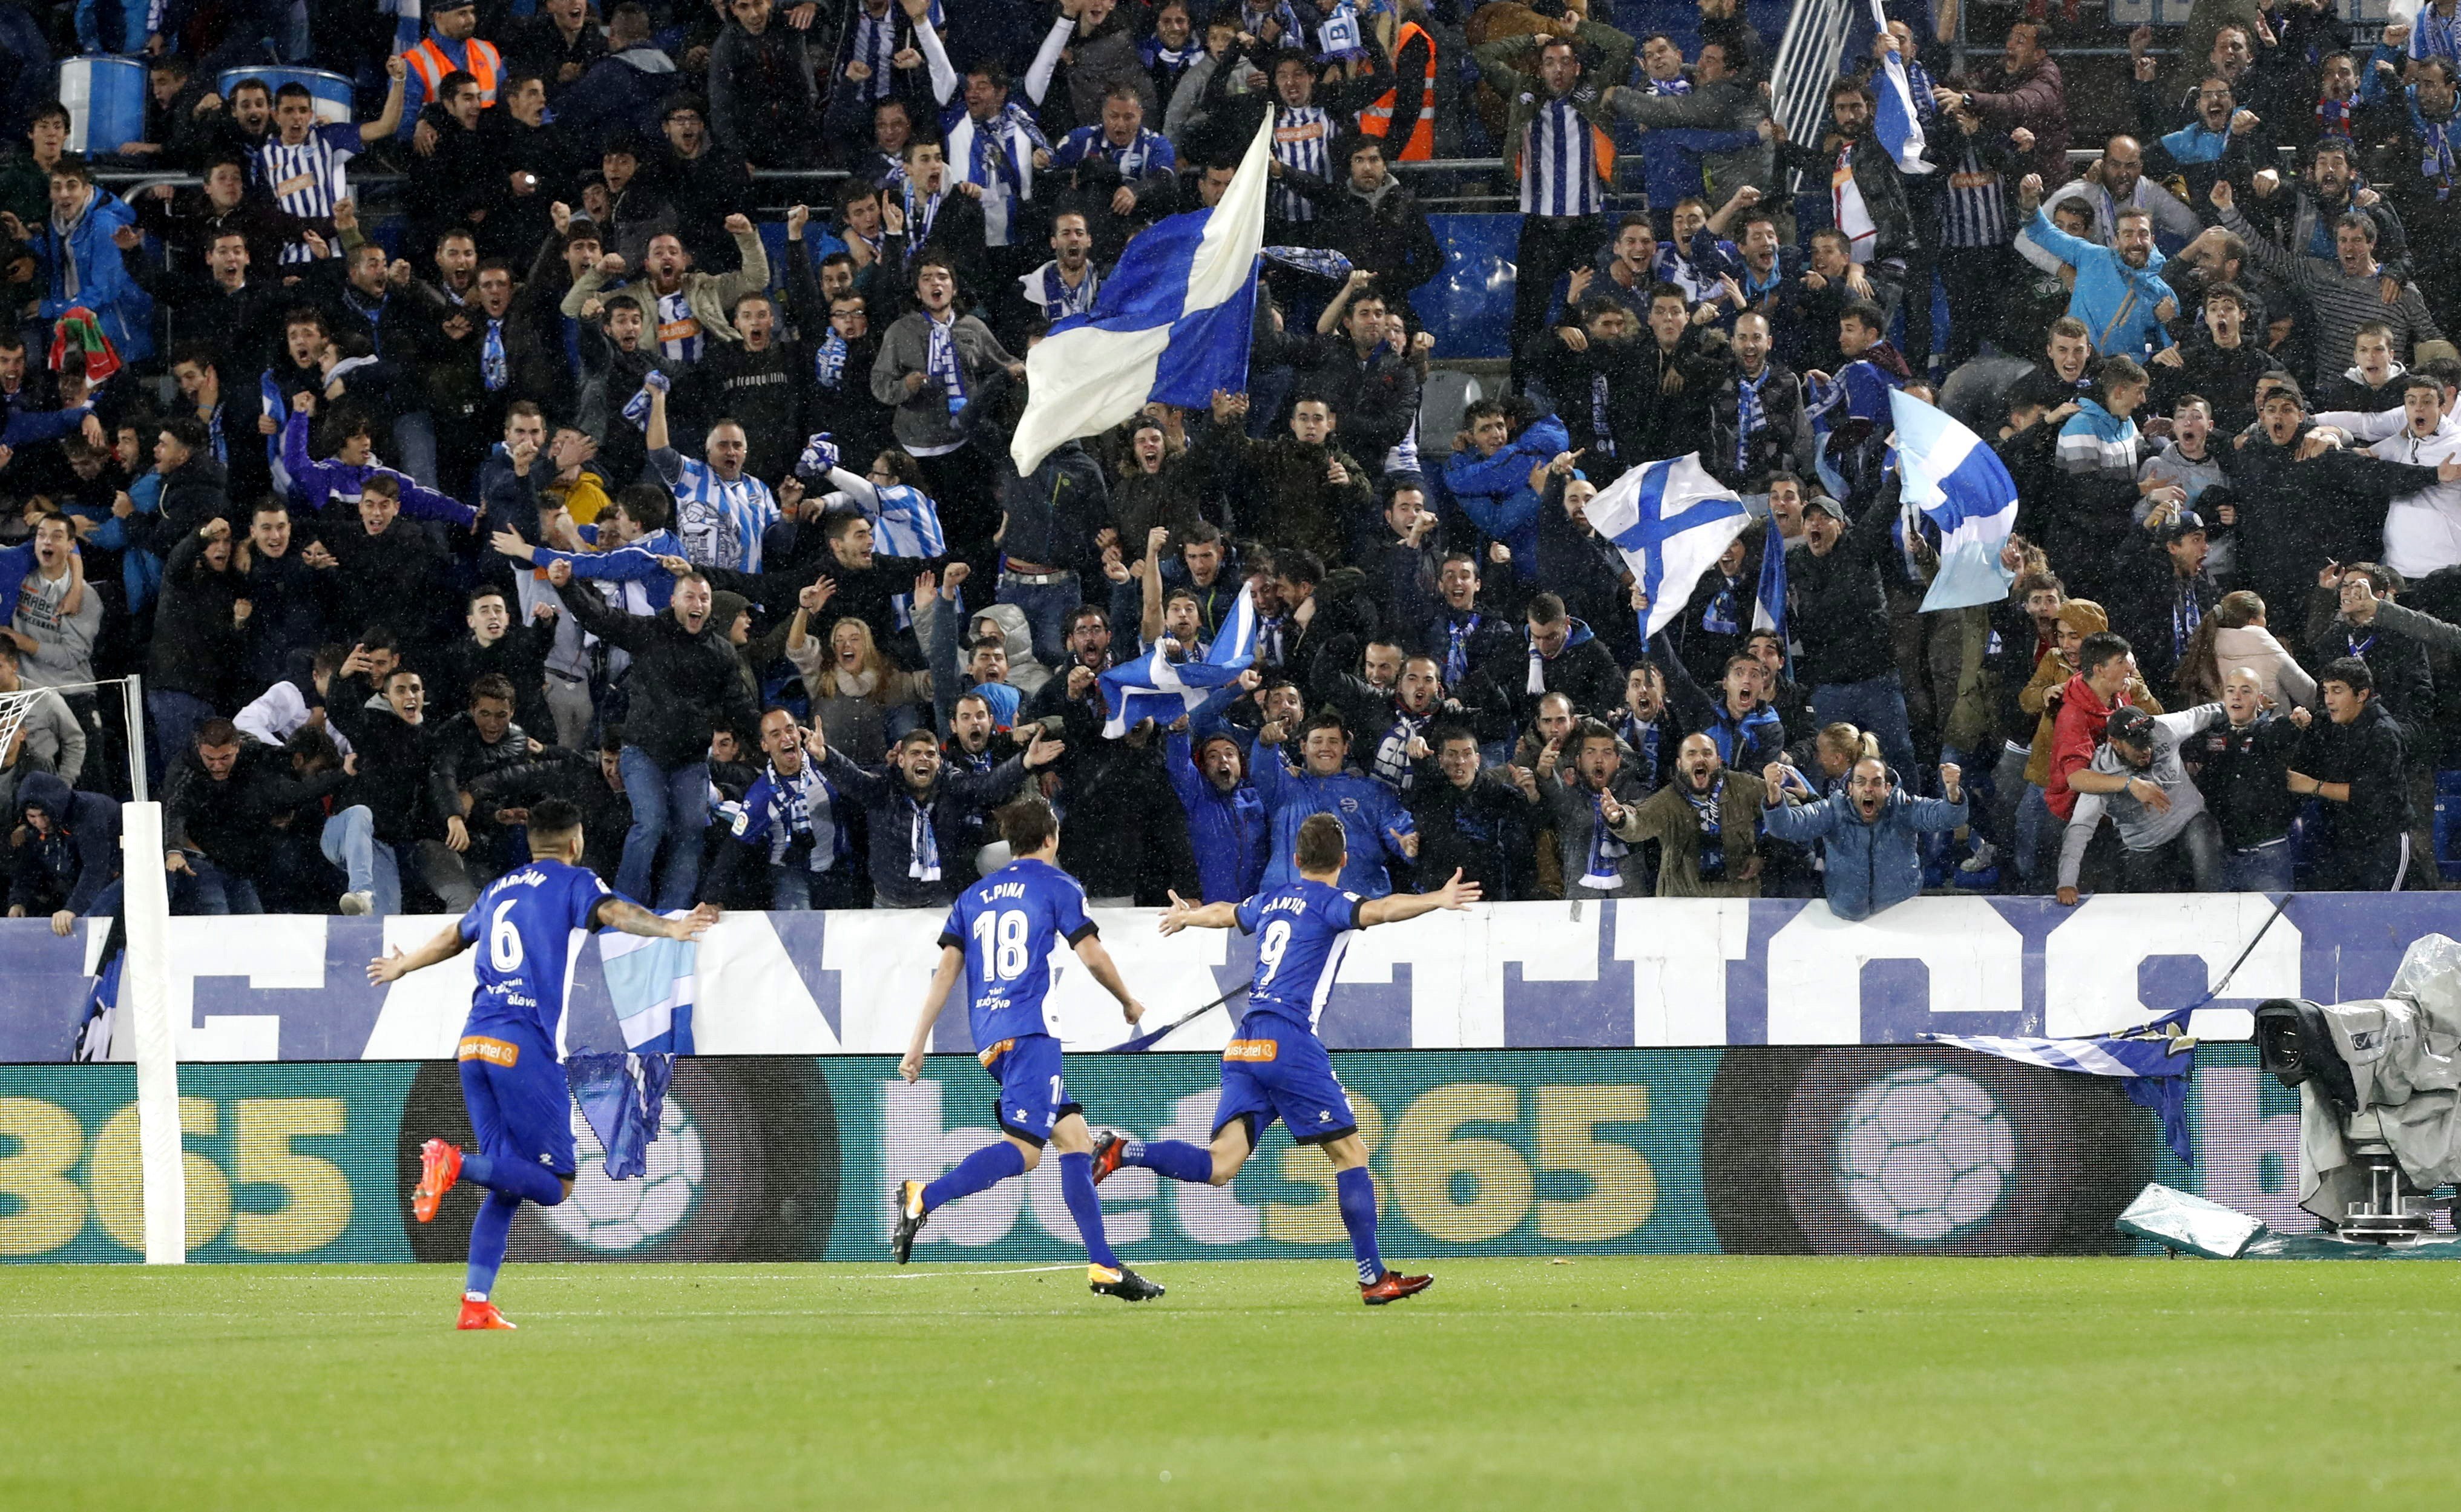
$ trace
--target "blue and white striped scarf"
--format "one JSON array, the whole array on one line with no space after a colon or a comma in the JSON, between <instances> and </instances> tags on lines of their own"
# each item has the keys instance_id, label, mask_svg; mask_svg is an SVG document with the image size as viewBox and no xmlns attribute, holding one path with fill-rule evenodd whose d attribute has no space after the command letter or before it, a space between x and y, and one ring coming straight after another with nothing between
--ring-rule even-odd
<instances>
[{"instance_id":1,"label":"blue and white striped scarf","mask_svg":"<svg viewBox=\"0 0 2461 1512\"><path fill-rule=\"evenodd\" d=\"M961 358L952 335L956 315L952 310L946 321L927 316L928 340L926 373L943 391L950 415L953 417L963 412L968 398Z\"/></svg>"},{"instance_id":2,"label":"blue and white striped scarf","mask_svg":"<svg viewBox=\"0 0 2461 1512\"><path fill-rule=\"evenodd\" d=\"M1620 867L1631 847L1613 833L1604 815L1604 794L1592 793L1593 821L1587 862L1579 884L1594 890L1609 891L1622 885Z\"/></svg>"},{"instance_id":3,"label":"blue and white striped scarf","mask_svg":"<svg viewBox=\"0 0 2461 1512\"><path fill-rule=\"evenodd\" d=\"M1750 377L1737 372L1738 414L1735 465L1739 473L1748 468L1751 437L1767 423L1760 393L1771 371L1766 363L1759 377Z\"/></svg>"},{"instance_id":4,"label":"blue and white striped scarf","mask_svg":"<svg viewBox=\"0 0 2461 1512\"><path fill-rule=\"evenodd\" d=\"M1056 259L1024 277L1021 283L1030 301L1040 307L1046 319L1056 321L1064 316L1090 311L1101 284L1100 273L1089 263L1080 285L1074 290L1066 284Z\"/></svg>"},{"instance_id":5,"label":"blue and white striped scarf","mask_svg":"<svg viewBox=\"0 0 2461 1512\"><path fill-rule=\"evenodd\" d=\"M815 374L817 382L824 389L834 392L842 387L849 346L832 325L824 339L815 351Z\"/></svg>"}]
</instances>

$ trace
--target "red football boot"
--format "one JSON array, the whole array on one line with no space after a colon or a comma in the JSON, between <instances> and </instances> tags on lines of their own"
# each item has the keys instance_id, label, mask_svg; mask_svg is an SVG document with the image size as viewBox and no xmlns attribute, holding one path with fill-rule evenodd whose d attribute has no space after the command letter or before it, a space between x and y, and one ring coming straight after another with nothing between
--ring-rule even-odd
<instances>
[{"instance_id":1,"label":"red football boot","mask_svg":"<svg viewBox=\"0 0 2461 1512\"><path fill-rule=\"evenodd\" d=\"M443 1196L456 1184L461 1168L462 1153L460 1148L439 1139L430 1139L421 1147L421 1177L412 1195L412 1206L416 1220L423 1224L433 1220Z\"/></svg>"},{"instance_id":2,"label":"red football boot","mask_svg":"<svg viewBox=\"0 0 2461 1512\"><path fill-rule=\"evenodd\" d=\"M462 1300L457 1329L460 1331L515 1331L518 1326L505 1318L490 1301L465 1296Z\"/></svg>"},{"instance_id":3,"label":"red football boot","mask_svg":"<svg viewBox=\"0 0 2461 1512\"><path fill-rule=\"evenodd\" d=\"M1097 1185L1122 1166L1126 1139L1115 1131L1102 1129L1093 1136L1091 1176ZM2461 1218L2456 1218L2456 1223L2461 1223Z\"/></svg>"},{"instance_id":4,"label":"red football boot","mask_svg":"<svg viewBox=\"0 0 2461 1512\"><path fill-rule=\"evenodd\" d=\"M1434 1282L1431 1275L1406 1275L1388 1269L1377 1283L1360 1287L1362 1302L1369 1306L1380 1306L1411 1296L1429 1288Z\"/></svg>"}]
</instances>

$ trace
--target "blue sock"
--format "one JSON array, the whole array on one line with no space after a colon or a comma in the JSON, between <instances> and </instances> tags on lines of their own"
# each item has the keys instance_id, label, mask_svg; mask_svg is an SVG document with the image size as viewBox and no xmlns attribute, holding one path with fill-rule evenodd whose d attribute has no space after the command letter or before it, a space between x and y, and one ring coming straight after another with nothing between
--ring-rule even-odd
<instances>
[{"instance_id":1,"label":"blue sock","mask_svg":"<svg viewBox=\"0 0 2461 1512\"><path fill-rule=\"evenodd\" d=\"M481 1154L464 1152L460 1177L494 1192L532 1202L544 1206L557 1205L565 1199L561 1179L544 1166L509 1158L500 1160Z\"/></svg>"},{"instance_id":2,"label":"blue sock","mask_svg":"<svg viewBox=\"0 0 2461 1512\"><path fill-rule=\"evenodd\" d=\"M1122 1163L1151 1169L1171 1180L1193 1183L1209 1183L1212 1170L1212 1160L1209 1148L1183 1141L1171 1140L1144 1141L1131 1139L1125 1142Z\"/></svg>"},{"instance_id":3,"label":"blue sock","mask_svg":"<svg viewBox=\"0 0 2461 1512\"><path fill-rule=\"evenodd\" d=\"M1352 1242L1361 1286L1374 1285L1385 1272L1377 1245L1377 1201L1372 1177L1364 1166L1339 1170L1337 1174L1337 1191L1339 1212Z\"/></svg>"},{"instance_id":4,"label":"blue sock","mask_svg":"<svg viewBox=\"0 0 2461 1512\"><path fill-rule=\"evenodd\" d=\"M1024 1153L1014 1143L1003 1138L974 1152L952 1169L926 1186L923 1201L927 1212L993 1186L1002 1181L1025 1174Z\"/></svg>"},{"instance_id":5,"label":"blue sock","mask_svg":"<svg viewBox=\"0 0 2461 1512\"><path fill-rule=\"evenodd\" d=\"M1101 1202L1092 1176L1092 1157L1088 1154L1061 1154L1059 1161L1062 1194L1077 1225L1092 1264L1113 1269L1119 1268L1119 1261L1107 1243Z\"/></svg>"},{"instance_id":6,"label":"blue sock","mask_svg":"<svg viewBox=\"0 0 2461 1512\"><path fill-rule=\"evenodd\" d=\"M503 1192L493 1192L480 1206L471 1230L468 1267L465 1279L465 1293L475 1293L482 1297L490 1292L505 1253L510 1225L522 1199Z\"/></svg>"}]
</instances>

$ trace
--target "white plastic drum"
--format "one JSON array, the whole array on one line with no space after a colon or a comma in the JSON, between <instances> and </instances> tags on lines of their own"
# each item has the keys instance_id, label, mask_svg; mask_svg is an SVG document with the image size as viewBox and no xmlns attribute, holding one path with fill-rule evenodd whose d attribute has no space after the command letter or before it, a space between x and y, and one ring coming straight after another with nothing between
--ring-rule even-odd
<instances>
[{"instance_id":1,"label":"white plastic drum","mask_svg":"<svg viewBox=\"0 0 2461 1512\"><path fill-rule=\"evenodd\" d=\"M148 84L146 65L138 59L104 55L87 55L66 59L60 65L58 96L71 116L67 150L81 155L117 154L124 143L144 140Z\"/></svg>"},{"instance_id":2,"label":"white plastic drum","mask_svg":"<svg viewBox=\"0 0 2461 1512\"><path fill-rule=\"evenodd\" d=\"M355 117L355 95L351 79L334 73L310 69L260 66L226 70L217 76L216 91L227 101L234 86L247 78L262 78L269 91L277 92L286 84L294 82L306 87L313 97L317 121L321 124L350 123Z\"/></svg>"}]
</instances>

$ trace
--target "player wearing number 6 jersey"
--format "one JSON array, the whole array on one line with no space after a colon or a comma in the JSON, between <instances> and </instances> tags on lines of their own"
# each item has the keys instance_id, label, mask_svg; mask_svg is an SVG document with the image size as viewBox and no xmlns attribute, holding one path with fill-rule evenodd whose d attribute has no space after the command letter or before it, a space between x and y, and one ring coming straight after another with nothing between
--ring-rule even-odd
<instances>
[{"instance_id":1,"label":"player wearing number 6 jersey","mask_svg":"<svg viewBox=\"0 0 2461 1512\"><path fill-rule=\"evenodd\" d=\"M1059 1147L1061 1190L1088 1251L1091 1290L1133 1302L1160 1296L1165 1290L1121 1264L1108 1246L1093 1175L1091 1139L1081 1109L1066 1091L1047 958L1064 938L1100 984L1121 1003L1128 1024L1138 1023L1145 1010L1128 992L1085 910L1082 887L1056 865L1059 824L1046 802L1030 797L997 812L1001 832L1016 860L959 895L939 939L943 949L899 1073L910 1083L920 1078L931 1030L962 969L965 976L970 1025L979 1060L1000 1088L994 1115L1006 1138L977 1150L934 1182L900 1181L893 1190L892 1253L900 1265L910 1258L915 1237L932 1210L1038 1167L1046 1142Z\"/></svg>"},{"instance_id":2,"label":"player wearing number 6 jersey","mask_svg":"<svg viewBox=\"0 0 2461 1512\"><path fill-rule=\"evenodd\" d=\"M491 883L465 915L415 952L395 949L367 967L371 982L384 985L480 944L472 1006L459 1047L460 1075L477 1148L469 1153L439 1138L423 1143L421 1178L413 1194L413 1214L421 1224L433 1219L442 1197L462 1178L490 1189L473 1223L460 1329L513 1329L489 1300L515 1211L524 1199L550 1207L569 1197L576 1169L567 1084L556 1052L574 931L607 926L648 938L696 939L717 919L717 909L707 905L675 919L663 918L612 892L593 873L579 867L584 839L579 810L567 800L550 799L530 806L526 830L532 861Z\"/></svg>"},{"instance_id":3,"label":"player wearing number 6 jersey","mask_svg":"<svg viewBox=\"0 0 2461 1512\"><path fill-rule=\"evenodd\" d=\"M1267 1128L1278 1118L1297 1142L1317 1144L1335 1166L1338 1207L1353 1245L1362 1300L1373 1307L1400 1299L1430 1288L1433 1278L1386 1270L1376 1244L1377 1204L1366 1147L1316 1028L1343 956L1356 930L1478 901L1480 888L1456 870L1445 885L1432 892L1363 900L1337 885L1347 862L1343 826L1334 816L1318 814L1301 823L1295 853L1300 881L1257 894L1235 905L1224 901L1195 907L1175 894L1160 926L1166 936L1188 926L1240 929L1257 937L1255 974L1245 1017L1224 1054L1209 1149L1180 1141L1141 1141L1104 1131L1094 1141L1094 1177L1098 1182L1124 1164L1147 1167L1174 1180L1223 1186L1235 1177Z\"/></svg>"}]
</instances>

